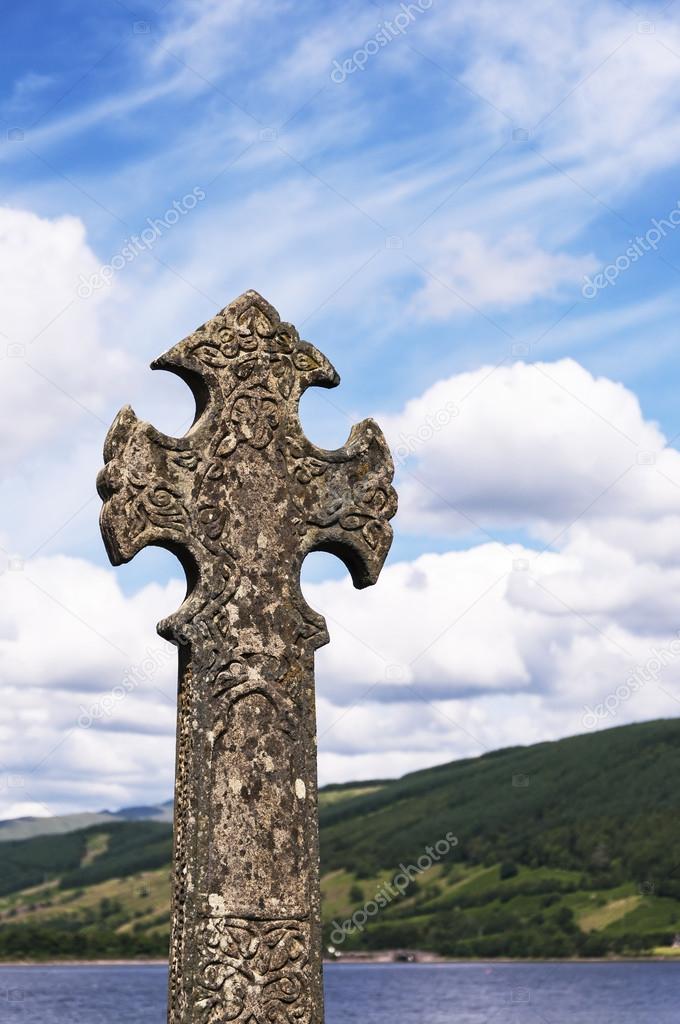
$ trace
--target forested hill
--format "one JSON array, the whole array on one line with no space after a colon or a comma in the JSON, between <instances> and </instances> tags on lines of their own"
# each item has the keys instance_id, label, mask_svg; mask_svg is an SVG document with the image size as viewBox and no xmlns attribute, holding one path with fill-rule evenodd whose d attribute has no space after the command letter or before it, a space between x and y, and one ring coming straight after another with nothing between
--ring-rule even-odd
<instances>
[{"instance_id":1,"label":"forested hill","mask_svg":"<svg viewBox=\"0 0 680 1024\"><path fill-rule=\"evenodd\" d=\"M526 747L510 748L411 774L362 795L324 807L321 813L324 870L349 866L356 871L372 871L418 855L430 843L452 830L459 839L458 857L470 862L511 859L528 866L550 866L612 876L622 873L643 880L668 878L680 863L680 815L669 812L680 812L680 720L664 720L627 726Z\"/></svg>"},{"instance_id":2,"label":"forested hill","mask_svg":"<svg viewBox=\"0 0 680 1024\"><path fill-rule=\"evenodd\" d=\"M321 794L322 879L325 941L339 953L357 949L420 948L455 957L629 955L670 950L680 924L680 721L656 721L525 747L516 747L414 773L395 781L380 780L326 788ZM171 827L159 821L104 821L73 832L0 843L0 957L87 957L163 955L168 946Z\"/></svg>"}]
</instances>

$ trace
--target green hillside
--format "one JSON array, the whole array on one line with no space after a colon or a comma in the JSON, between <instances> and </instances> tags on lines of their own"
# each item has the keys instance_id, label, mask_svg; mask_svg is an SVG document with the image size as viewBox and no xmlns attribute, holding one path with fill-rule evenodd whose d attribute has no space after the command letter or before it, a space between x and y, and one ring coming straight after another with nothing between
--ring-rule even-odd
<instances>
[{"instance_id":1,"label":"green hillside","mask_svg":"<svg viewBox=\"0 0 680 1024\"><path fill-rule=\"evenodd\" d=\"M669 953L680 921L680 721L656 721L529 747L513 748L411 774L397 781L380 780L329 787L321 793L322 881L325 941L339 951L419 948L454 957L565 957ZM171 838L169 825L147 821L103 823L65 835L43 836L0 844L0 958L164 956L168 944Z\"/></svg>"}]
</instances>

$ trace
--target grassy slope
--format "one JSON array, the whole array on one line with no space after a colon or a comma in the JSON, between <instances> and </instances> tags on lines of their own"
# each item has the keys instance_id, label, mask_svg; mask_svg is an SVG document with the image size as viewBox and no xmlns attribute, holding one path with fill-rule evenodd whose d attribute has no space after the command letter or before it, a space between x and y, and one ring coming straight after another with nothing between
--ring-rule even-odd
<instances>
[{"instance_id":1,"label":"grassy slope","mask_svg":"<svg viewBox=\"0 0 680 1024\"><path fill-rule=\"evenodd\" d=\"M663 720L526 748L515 748L417 773L393 782L380 781L329 788L321 796L323 891L326 940L346 949L418 946L457 956L558 956L630 953L667 947L680 926L680 791L674 781L680 773L680 723ZM146 822L97 825L79 833L0 844L0 955L163 955L168 935L170 833L167 825ZM393 879L401 864L413 863L448 832L459 838L455 848L374 916L340 942L331 922L344 921Z\"/></svg>"}]
</instances>

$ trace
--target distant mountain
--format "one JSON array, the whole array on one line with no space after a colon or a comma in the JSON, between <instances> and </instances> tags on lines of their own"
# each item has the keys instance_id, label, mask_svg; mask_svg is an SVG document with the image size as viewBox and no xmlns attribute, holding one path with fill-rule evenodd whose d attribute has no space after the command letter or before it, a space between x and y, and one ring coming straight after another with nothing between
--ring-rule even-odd
<instances>
[{"instance_id":1,"label":"distant mountain","mask_svg":"<svg viewBox=\"0 0 680 1024\"><path fill-rule=\"evenodd\" d=\"M164 804L126 808L113 812L107 810L99 812L86 812L50 817L26 817L0 821L0 843L46 836L62 835L88 828L94 825L115 823L121 821L151 821L173 823L173 800L168 800Z\"/></svg>"},{"instance_id":2,"label":"distant mountain","mask_svg":"<svg viewBox=\"0 0 680 1024\"><path fill-rule=\"evenodd\" d=\"M515 747L409 774L403 778L327 787L320 793L324 942L336 952L418 948L453 957L592 957L660 952L671 956L680 920L680 721L655 721L527 747ZM167 950L170 914L171 807L171 803L90 816L86 829L78 826L88 815L62 818L63 831L0 843L0 958L161 956Z\"/></svg>"},{"instance_id":3,"label":"distant mountain","mask_svg":"<svg viewBox=\"0 0 680 1024\"><path fill-rule=\"evenodd\" d=\"M135 821L134 820L154 821L168 823L172 824L173 819L174 803L171 799L160 805L142 806L126 808L114 813L114 817L119 820Z\"/></svg>"}]
</instances>

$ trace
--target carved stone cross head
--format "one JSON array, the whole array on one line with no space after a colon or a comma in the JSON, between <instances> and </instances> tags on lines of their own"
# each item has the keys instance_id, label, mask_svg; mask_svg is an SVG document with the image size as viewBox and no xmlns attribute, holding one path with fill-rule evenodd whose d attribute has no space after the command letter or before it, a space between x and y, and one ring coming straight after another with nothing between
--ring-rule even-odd
<instances>
[{"instance_id":1,"label":"carved stone cross head","mask_svg":"<svg viewBox=\"0 0 680 1024\"><path fill-rule=\"evenodd\" d=\"M180 375L193 391L197 408L194 424L182 439L165 436L124 407L108 434L98 486L103 502L101 530L112 563L127 562L146 545L163 546L176 554L185 568L189 590L181 609L159 625L160 634L180 645L180 666L175 809L175 875L169 1011L169 1024L280 1023L319 1024L323 1021L313 655L328 640L324 619L307 606L298 584L302 560L311 551L330 551L345 561L357 588L375 583L392 541L390 521L396 510L392 459L381 431L370 418L353 428L345 446L333 452L317 448L304 437L298 417L298 401L308 386L336 387L340 378L325 357L296 333L260 295L250 290L151 365Z\"/></svg>"}]
</instances>

